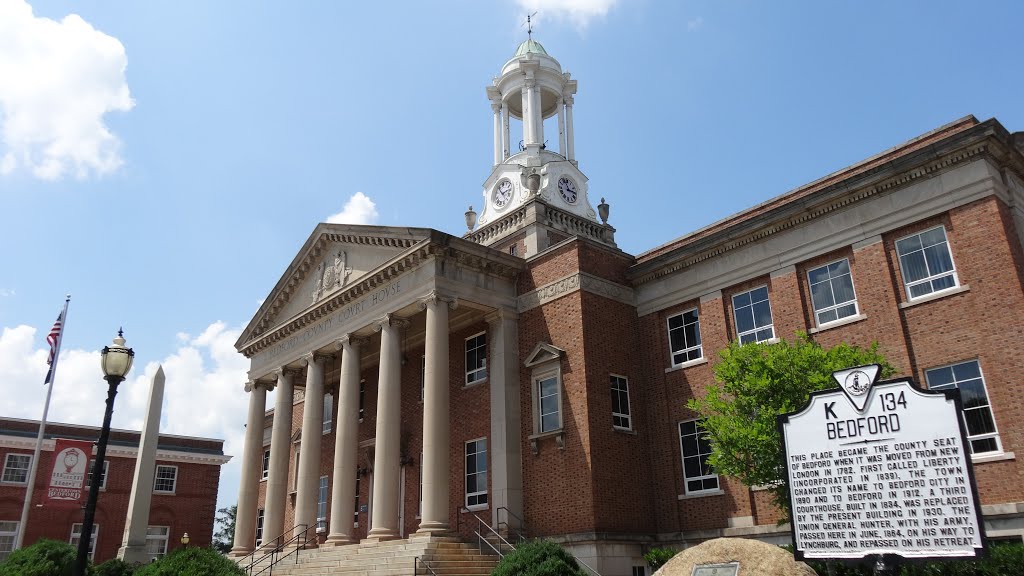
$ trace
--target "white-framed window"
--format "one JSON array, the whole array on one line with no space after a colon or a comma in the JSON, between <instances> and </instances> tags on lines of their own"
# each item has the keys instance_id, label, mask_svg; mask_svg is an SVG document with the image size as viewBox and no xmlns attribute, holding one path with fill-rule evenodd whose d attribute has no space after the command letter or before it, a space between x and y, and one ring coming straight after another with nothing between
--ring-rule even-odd
<instances>
[{"instance_id":1,"label":"white-framed window","mask_svg":"<svg viewBox=\"0 0 1024 576\"><path fill-rule=\"evenodd\" d=\"M328 476L324 475L319 478L317 510L317 532L321 532L326 530L327 524L328 499L329 487L329 483Z\"/></svg>"},{"instance_id":2,"label":"white-framed window","mask_svg":"<svg viewBox=\"0 0 1024 576\"><path fill-rule=\"evenodd\" d=\"M261 471L261 480L265 480L269 478L270 456L270 448L265 448L263 452L262 464Z\"/></svg>"},{"instance_id":3,"label":"white-framed window","mask_svg":"<svg viewBox=\"0 0 1024 576\"><path fill-rule=\"evenodd\" d=\"M17 537L19 521L0 521L0 563L12 552Z\"/></svg>"},{"instance_id":4,"label":"white-framed window","mask_svg":"<svg viewBox=\"0 0 1024 576\"><path fill-rule=\"evenodd\" d=\"M679 423L685 494L695 494L719 490L719 481L718 476L707 461L712 450L706 433L701 425L700 420L695 419Z\"/></svg>"},{"instance_id":5,"label":"white-framed window","mask_svg":"<svg viewBox=\"0 0 1024 576\"><path fill-rule=\"evenodd\" d=\"M365 403L366 383L365 379L360 379L359 398L359 407L358 409L359 421L362 422L364 418L365 412Z\"/></svg>"},{"instance_id":6,"label":"white-framed window","mask_svg":"<svg viewBox=\"0 0 1024 576\"><path fill-rule=\"evenodd\" d=\"M562 428L561 409L561 390L559 374L555 372L535 379L535 392L537 399L538 432L542 433L554 431Z\"/></svg>"},{"instance_id":7,"label":"white-framed window","mask_svg":"<svg viewBox=\"0 0 1024 576\"><path fill-rule=\"evenodd\" d=\"M163 493L174 493L176 488L177 466L167 465L157 465L154 481L154 492Z\"/></svg>"},{"instance_id":8,"label":"white-framed window","mask_svg":"<svg viewBox=\"0 0 1024 576\"><path fill-rule=\"evenodd\" d=\"M69 542L71 545L77 549L80 543L82 531L83 523L74 523L72 527ZM91 532L88 555L89 560L93 561L99 529L99 525L94 523Z\"/></svg>"},{"instance_id":9,"label":"white-framed window","mask_svg":"<svg viewBox=\"0 0 1024 576\"><path fill-rule=\"evenodd\" d=\"M323 399L323 424L322 428L323 434L327 434L332 431L333 417L333 395L329 393L325 393Z\"/></svg>"},{"instance_id":10,"label":"white-framed window","mask_svg":"<svg viewBox=\"0 0 1024 576\"><path fill-rule=\"evenodd\" d=\"M962 406L962 415L967 432L967 440L973 454L979 454L991 452L1001 452L1001 443L989 400L984 379L977 359L926 370L926 379L929 389L936 390L955 388L960 390Z\"/></svg>"},{"instance_id":11,"label":"white-framed window","mask_svg":"<svg viewBox=\"0 0 1024 576\"><path fill-rule=\"evenodd\" d=\"M104 459L101 475L100 486L100 490L105 490L106 488L110 460ZM90 465L85 484L86 489L87 488L91 487L92 479L93 478L92 465Z\"/></svg>"},{"instance_id":12,"label":"white-framed window","mask_svg":"<svg viewBox=\"0 0 1024 576\"><path fill-rule=\"evenodd\" d=\"M261 508L257 510L256 528L255 535L255 545L258 549L263 543L263 534L264 528L265 510Z\"/></svg>"},{"instance_id":13,"label":"white-framed window","mask_svg":"<svg viewBox=\"0 0 1024 576\"><path fill-rule=\"evenodd\" d=\"M774 333L772 315L768 295L767 286L762 286L749 291L734 295L732 299L737 335L741 344L753 342L764 342L774 338Z\"/></svg>"},{"instance_id":14,"label":"white-framed window","mask_svg":"<svg viewBox=\"0 0 1024 576\"><path fill-rule=\"evenodd\" d=\"M300 454L301 454L300 447L296 445L294 461L294 471L292 489L293 491L297 491L298 487L299 474Z\"/></svg>"},{"instance_id":15,"label":"white-framed window","mask_svg":"<svg viewBox=\"0 0 1024 576\"><path fill-rule=\"evenodd\" d=\"M958 280L944 226L937 227L897 240L895 245L908 300L913 300L929 294L956 287Z\"/></svg>"},{"instance_id":16,"label":"white-framed window","mask_svg":"<svg viewBox=\"0 0 1024 576\"><path fill-rule=\"evenodd\" d=\"M28 476L31 465L32 456L28 454L8 453L6 456L2 476L2 482L7 483L16 483L23 484L27 483Z\"/></svg>"},{"instance_id":17,"label":"white-framed window","mask_svg":"<svg viewBox=\"0 0 1024 576\"><path fill-rule=\"evenodd\" d=\"M476 507L485 507L488 503L487 480L487 450L486 437L465 442L465 472L466 476L465 489L465 497L466 507L472 509Z\"/></svg>"},{"instance_id":18,"label":"white-framed window","mask_svg":"<svg viewBox=\"0 0 1024 576\"><path fill-rule=\"evenodd\" d=\"M147 526L146 549L151 561L162 558L166 554L169 534L169 526Z\"/></svg>"},{"instance_id":19,"label":"white-framed window","mask_svg":"<svg viewBox=\"0 0 1024 576\"><path fill-rule=\"evenodd\" d=\"M817 323L820 326L858 314L858 308L848 259L844 259L807 271L808 279L813 307Z\"/></svg>"},{"instance_id":20,"label":"white-framed window","mask_svg":"<svg viewBox=\"0 0 1024 576\"><path fill-rule=\"evenodd\" d=\"M698 310L696 308L672 316L667 319L670 350L673 365L677 365L702 358L702 350Z\"/></svg>"},{"instance_id":21,"label":"white-framed window","mask_svg":"<svg viewBox=\"0 0 1024 576\"><path fill-rule=\"evenodd\" d=\"M628 430L632 430L630 411L630 407L628 387L628 381L626 377L613 374L610 377L613 428Z\"/></svg>"},{"instance_id":22,"label":"white-framed window","mask_svg":"<svg viewBox=\"0 0 1024 576\"><path fill-rule=\"evenodd\" d=\"M465 344L466 376L466 385L482 381L487 378L487 371L486 367L487 359L486 331L478 334L466 339Z\"/></svg>"}]
</instances>

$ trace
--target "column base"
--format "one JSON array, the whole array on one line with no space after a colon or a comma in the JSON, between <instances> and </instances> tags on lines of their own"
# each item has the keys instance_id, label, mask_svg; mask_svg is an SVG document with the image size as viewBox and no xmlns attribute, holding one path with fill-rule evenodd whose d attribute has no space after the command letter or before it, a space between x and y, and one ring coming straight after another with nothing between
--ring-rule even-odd
<instances>
[{"instance_id":1,"label":"column base","mask_svg":"<svg viewBox=\"0 0 1024 576\"><path fill-rule=\"evenodd\" d=\"M373 543L399 539L401 538L397 530L387 529L371 529L371 530L367 537L360 542L363 543Z\"/></svg>"},{"instance_id":2,"label":"column base","mask_svg":"<svg viewBox=\"0 0 1024 576\"><path fill-rule=\"evenodd\" d=\"M237 557L242 557L250 555L256 548L234 547L228 552L228 556Z\"/></svg>"},{"instance_id":3,"label":"column base","mask_svg":"<svg viewBox=\"0 0 1024 576\"><path fill-rule=\"evenodd\" d=\"M356 540L346 535L329 535L326 541L320 547L334 547L359 543Z\"/></svg>"},{"instance_id":4,"label":"column base","mask_svg":"<svg viewBox=\"0 0 1024 576\"><path fill-rule=\"evenodd\" d=\"M422 522L416 532L411 536L426 535L443 535L452 531L447 523L438 522Z\"/></svg>"},{"instance_id":5,"label":"column base","mask_svg":"<svg viewBox=\"0 0 1024 576\"><path fill-rule=\"evenodd\" d=\"M147 564L150 560L148 551L145 544L139 545L134 545L130 544L120 548L117 553L116 557L129 564ZM248 555L247 554L240 554L241 556Z\"/></svg>"}]
</instances>

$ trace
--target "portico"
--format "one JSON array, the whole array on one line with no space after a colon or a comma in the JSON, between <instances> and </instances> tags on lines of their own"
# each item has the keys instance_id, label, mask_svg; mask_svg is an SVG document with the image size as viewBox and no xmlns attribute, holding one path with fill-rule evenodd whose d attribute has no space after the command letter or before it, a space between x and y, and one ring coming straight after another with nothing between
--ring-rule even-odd
<instances>
[{"instance_id":1,"label":"portico","mask_svg":"<svg viewBox=\"0 0 1024 576\"><path fill-rule=\"evenodd\" d=\"M233 555L251 553L257 537L263 542L294 534L294 527L322 524L321 545L339 545L357 542L362 534L375 541L450 531L464 487L451 481L452 435L450 421L452 392L467 386L462 367L464 350L453 348L454 335L476 324L484 324L488 354L482 357L486 378L477 384L489 387L489 429L502 433L489 446L491 514L500 506L522 515L522 480L517 435L520 419L515 278L524 265L518 258L434 230L319 224L235 345L252 362L246 387L250 395ZM372 476L368 505L369 527L357 532L353 510L359 476ZM264 464L264 418L269 390L276 393L269 443L269 462ZM420 489L410 492L404 466L419 460ZM337 415L326 429L324 419L327 392L337 401ZM418 519L402 513L409 496L401 491L419 495ZM372 441L372 456L360 467L360 442ZM362 395L376 396L372 406L361 407ZM290 447L296 437L302 445L293 459ZM330 502L324 502L324 477L328 478ZM423 454L411 453L410 445L421 445ZM407 423L423 421L413 431Z\"/></svg>"}]
</instances>

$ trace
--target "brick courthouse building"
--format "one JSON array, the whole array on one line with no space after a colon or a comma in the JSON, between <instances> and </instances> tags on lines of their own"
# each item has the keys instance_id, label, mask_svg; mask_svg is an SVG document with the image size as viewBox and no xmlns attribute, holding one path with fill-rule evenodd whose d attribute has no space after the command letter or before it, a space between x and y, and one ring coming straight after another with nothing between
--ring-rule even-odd
<instances>
[{"instance_id":1,"label":"brick courthouse building","mask_svg":"<svg viewBox=\"0 0 1024 576\"><path fill-rule=\"evenodd\" d=\"M180 546L180 538L186 531L190 534L190 545L209 546L211 542L221 466L231 458L223 454L223 440L159 434L156 465L146 547L154 558ZM92 558L97 563L113 558L122 544L140 438L140 432L114 429L110 434L95 516L94 538L91 542ZM82 507L55 507L46 504L45 498L53 464L55 438L96 441L101 429L94 427L51 422L47 424L24 541L26 546L44 538L78 544L83 514ZM24 503L29 472L40 421L0 418L0 461L3 467L0 483L0 560L12 550Z\"/></svg>"},{"instance_id":2,"label":"brick courthouse building","mask_svg":"<svg viewBox=\"0 0 1024 576\"><path fill-rule=\"evenodd\" d=\"M237 349L251 359L248 420L234 553L240 554L301 524L319 524L321 546L468 530L474 513L495 526L524 524L530 535L557 538L603 575L636 574L646 548L655 544L683 546L718 536L755 537L779 543L789 540L765 494L710 470L694 415L684 405L711 384L717 352L731 341L762 342L806 332L825 347L844 342L867 346L875 339L898 372L932 388L959 386L962 396L988 536L1019 539L1024 533L1024 469L1014 452L1024 450L1024 404L1018 391L1024 364L1018 345L1024 333L1024 133L1011 134L996 121L967 117L637 256L618 250L604 200L596 203L574 156L572 110L577 84L537 42L525 41L487 90L493 111L494 159L480 212L467 211L468 232L460 237L429 229L323 224L316 227L239 339ZM545 147L544 119L556 117L558 153ZM518 153L509 149L511 122L521 125L523 140ZM277 389L275 406L267 412L266 392Z\"/></svg>"}]
</instances>

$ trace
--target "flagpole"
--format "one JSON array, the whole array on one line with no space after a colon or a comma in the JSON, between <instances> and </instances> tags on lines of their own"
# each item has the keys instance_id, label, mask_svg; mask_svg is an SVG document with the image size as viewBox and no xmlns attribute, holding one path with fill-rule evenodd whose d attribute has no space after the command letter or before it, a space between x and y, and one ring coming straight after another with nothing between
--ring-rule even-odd
<instances>
[{"instance_id":1,"label":"flagpole","mask_svg":"<svg viewBox=\"0 0 1024 576\"><path fill-rule=\"evenodd\" d=\"M71 295L67 293L65 304L61 316L61 326L55 347L53 360L49 370L49 382L31 464L26 491L26 495L16 538L13 548L15 550L20 549L24 542L24 536L27 531L27 523L33 495L35 480L37 475L39 459L43 441L52 391L55 384L57 365L64 332L66 325L68 307Z\"/></svg>"}]
</instances>

